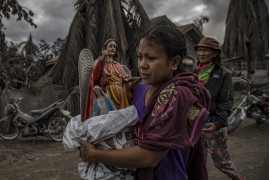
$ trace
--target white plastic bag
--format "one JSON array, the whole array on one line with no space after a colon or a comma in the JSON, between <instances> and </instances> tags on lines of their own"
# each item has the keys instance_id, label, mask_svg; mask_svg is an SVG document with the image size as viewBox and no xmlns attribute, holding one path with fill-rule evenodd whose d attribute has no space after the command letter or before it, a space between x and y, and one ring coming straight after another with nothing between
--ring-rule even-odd
<instances>
[{"instance_id":1,"label":"white plastic bag","mask_svg":"<svg viewBox=\"0 0 270 180\"><path fill-rule=\"evenodd\" d=\"M77 149L81 145L76 141L79 139L87 140L92 143L95 144L97 149L102 149L106 150L115 149L120 149L134 145L132 133L133 129L129 127L133 127L139 120L138 114L136 109L133 105L126 108L114 111L111 111L107 114L90 118L83 122L81 122L81 117L79 115L71 119L68 124L65 131L63 138L63 143L65 150L73 150ZM78 165L79 173L82 179L104 180L109 179L115 180L122 179L133 180L135 176L135 169L127 169L112 167L99 162L91 165L89 169L87 174L85 174L87 163L83 162Z\"/></svg>"}]
</instances>

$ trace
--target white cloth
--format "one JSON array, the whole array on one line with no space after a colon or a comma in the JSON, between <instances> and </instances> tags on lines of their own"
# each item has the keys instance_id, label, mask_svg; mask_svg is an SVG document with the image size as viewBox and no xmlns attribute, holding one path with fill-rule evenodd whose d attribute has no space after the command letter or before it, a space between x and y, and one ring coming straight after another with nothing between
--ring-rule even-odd
<instances>
[{"instance_id":1,"label":"white cloth","mask_svg":"<svg viewBox=\"0 0 270 180\"><path fill-rule=\"evenodd\" d=\"M107 114L90 118L83 122L81 122L80 114L70 120L66 128L63 138L63 144L65 150L76 150L79 146L77 139L87 140L92 143L96 144L96 148L99 149L109 150L112 149L120 149L134 145L134 142L132 136L132 128L127 128L136 124L139 120L138 114L136 109L133 105L126 108L114 111L111 111ZM108 166L98 162L91 165L89 169L87 174L84 174L88 163L81 162L78 167L79 173L82 179L100 180L104 180L108 179L115 180L122 179L133 180L135 173L135 169L127 169L119 168Z\"/></svg>"}]
</instances>

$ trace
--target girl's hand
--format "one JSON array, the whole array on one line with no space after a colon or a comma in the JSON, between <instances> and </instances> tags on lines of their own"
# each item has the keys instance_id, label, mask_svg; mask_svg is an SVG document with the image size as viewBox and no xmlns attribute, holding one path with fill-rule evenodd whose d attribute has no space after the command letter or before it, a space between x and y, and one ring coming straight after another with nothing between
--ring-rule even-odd
<instances>
[{"instance_id":1,"label":"girl's hand","mask_svg":"<svg viewBox=\"0 0 270 180\"><path fill-rule=\"evenodd\" d=\"M96 162L94 158L95 150L96 149L94 145L86 141L79 139L78 142L80 145L79 149L80 153L80 156L84 162L94 163Z\"/></svg>"},{"instance_id":2,"label":"girl's hand","mask_svg":"<svg viewBox=\"0 0 270 180\"><path fill-rule=\"evenodd\" d=\"M207 133L211 133L215 131L216 131L216 127L214 123L206 123L205 126L202 130L203 132ZM207 128L205 128L205 127L209 127Z\"/></svg>"}]
</instances>

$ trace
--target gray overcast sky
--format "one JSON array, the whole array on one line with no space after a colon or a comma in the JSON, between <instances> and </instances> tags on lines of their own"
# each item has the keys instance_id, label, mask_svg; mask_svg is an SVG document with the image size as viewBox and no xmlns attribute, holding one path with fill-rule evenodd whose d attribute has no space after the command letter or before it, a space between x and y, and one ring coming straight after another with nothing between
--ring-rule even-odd
<instances>
[{"instance_id":1,"label":"gray overcast sky","mask_svg":"<svg viewBox=\"0 0 270 180\"><path fill-rule=\"evenodd\" d=\"M6 37L8 41L19 42L25 41L28 38L30 31L35 42L39 42L40 39L45 39L47 42L52 43L59 37L64 38L68 33L69 27L73 19L76 12L74 8L74 4L77 0L17 0L21 5L30 9L34 12L34 22L39 26L36 29L32 27L24 21L16 22L13 17L12 19L4 22L6 29ZM210 36L215 38L222 43L223 41L225 29L225 21L227 16L227 12L230 0L154 0L139 0L150 18L156 17L161 15L165 15L178 25L182 25L190 23L201 15L205 15L209 17L210 21L204 25L204 30L203 34L206 36ZM268 7L269 5L269 0L265 0Z\"/></svg>"}]
</instances>

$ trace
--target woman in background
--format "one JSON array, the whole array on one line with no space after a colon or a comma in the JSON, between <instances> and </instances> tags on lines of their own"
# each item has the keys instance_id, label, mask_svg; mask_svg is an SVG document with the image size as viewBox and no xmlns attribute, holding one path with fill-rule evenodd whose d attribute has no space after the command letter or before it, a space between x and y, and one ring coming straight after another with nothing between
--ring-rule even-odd
<instances>
[{"instance_id":1,"label":"woman in background","mask_svg":"<svg viewBox=\"0 0 270 180\"><path fill-rule=\"evenodd\" d=\"M199 63L194 71L198 76L200 81L209 91L211 95L210 114L203 130L203 142L205 149L205 155L207 159L208 148L215 166L221 171L230 177L234 180L245 180L245 178L240 176L230 159L230 154L229 154L226 142L228 138L227 133L227 119L230 113L231 109L233 105L233 97L232 80L230 72L224 66L220 65L221 59L221 50L218 41L212 38L208 37L203 37L200 41L195 47L199 61Z\"/></svg>"}]
</instances>

